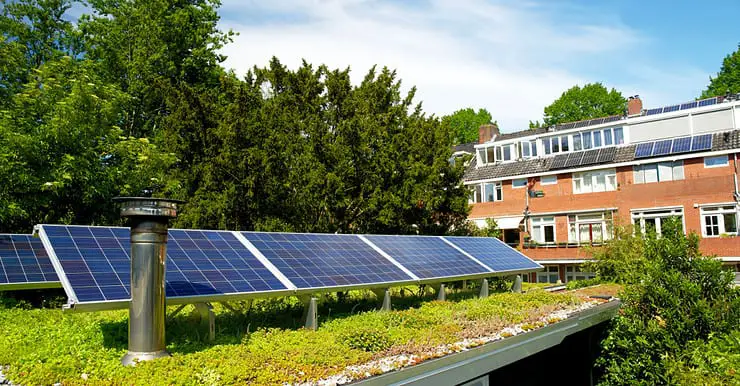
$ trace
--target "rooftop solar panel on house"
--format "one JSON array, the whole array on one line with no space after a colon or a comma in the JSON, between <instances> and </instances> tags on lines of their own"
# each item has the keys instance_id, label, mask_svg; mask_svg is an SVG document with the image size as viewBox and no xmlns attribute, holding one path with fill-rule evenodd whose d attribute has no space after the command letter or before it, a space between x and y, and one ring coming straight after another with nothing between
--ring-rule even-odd
<instances>
[{"instance_id":1,"label":"rooftop solar panel on house","mask_svg":"<svg viewBox=\"0 0 740 386\"><path fill-rule=\"evenodd\" d=\"M717 103L717 97L715 97L711 98L705 99L698 101L698 106L701 107L713 105Z\"/></svg>"},{"instance_id":2,"label":"rooftop solar panel on house","mask_svg":"<svg viewBox=\"0 0 740 386\"><path fill-rule=\"evenodd\" d=\"M476 275L480 276L492 272L478 262L448 244L441 237L425 236L402 236L368 235L364 237L378 247L419 278L428 279Z\"/></svg>"},{"instance_id":3,"label":"rooftop solar panel on house","mask_svg":"<svg viewBox=\"0 0 740 386\"><path fill-rule=\"evenodd\" d=\"M550 169L554 169L563 168L569 156L569 154L559 154L554 157L550 166Z\"/></svg>"},{"instance_id":4,"label":"rooftop solar panel on house","mask_svg":"<svg viewBox=\"0 0 740 386\"><path fill-rule=\"evenodd\" d=\"M635 152L635 158L643 158L650 157L652 154L654 143L655 142L650 142L646 143L641 143L637 145Z\"/></svg>"},{"instance_id":5,"label":"rooftop solar panel on house","mask_svg":"<svg viewBox=\"0 0 740 386\"><path fill-rule=\"evenodd\" d=\"M576 128L580 128L585 127L588 125L589 121L578 121L580 122L576 122L574 127Z\"/></svg>"},{"instance_id":6,"label":"rooftop solar panel on house","mask_svg":"<svg viewBox=\"0 0 740 386\"><path fill-rule=\"evenodd\" d=\"M605 118L604 123L607 123L617 121L621 119L621 117L617 115L616 116L612 116L608 117Z\"/></svg>"},{"instance_id":7,"label":"rooftop solar panel on house","mask_svg":"<svg viewBox=\"0 0 740 386\"><path fill-rule=\"evenodd\" d=\"M173 229L169 231L165 281L167 299L189 299L251 293L266 293L291 290L231 232L196 230L179 230ZM130 228L50 225L40 225L39 231L71 302L77 304L115 302L127 302L130 298Z\"/></svg>"},{"instance_id":8,"label":"rooftop solar panel on house","mask_svg":"<svg viewBox=\"0 0 740 386\"><path fill-rule=\"evenodd\" d=\"M565 164L566 168L578 166L581 164L581 160L583 159L583 153L585 152L577 152L575 153L571 153L568 158Z\"/></svg>"},{"instance_id":9,"label":"rooftop solar panel on house","mask_svg":"<svg viewBox=\"0 0 740 386\"><path fill-rule=\"evenodd\" d=\"M580 165L588 165L593 164L597 162L598 156L600 149L593 149L584 152L582 160L581 159Z\"/></svg>"},{"instance_id":10,"label":"rooftop solar panel on house","mask_svg":"<svg viewBox=\"0 0 740 386\"><path fill-rule=\"evenodd\" d=\"M663 108L661 107L659 108L655 108L647 110L646 115L652 115L659 114L663 112Z\"/></svg>"},{"instance_id":11,"label":"rooftop solar panel on house","mask_svg":"<svg viewBox=\"0 0 740 386\"><path fill-rule=\"evenodd\" d=\"M711 149L712 145L712 134L706 134L692 137L691 147L691 151L700 151L707 150Z\"/></svg>"},{"instance_id":12,"label":"rooftop solar panel on house","mask_svg":"<svg viewBox=\"0 0 740 386\"><path fill-rule=\"evenodd\" d=\"M677 153L681 153L690 151L691 143L691 137L683 137L679 138L675 138L673 141L671 152L673 154Z\"/></svg>"},{"instance_id":13,"label":"rooftop solar panel on house","mask_svg":"<svg viewBox=\"0 0 740 386\"><path fill-rule=\"evenodd\" d=\"M567 123L562 125L561 129L563 130L570 129L574 128L576 124L575 122L570 122L572 123Z\"/></svg>"},{"instance_id":14,"label":"rooftop solar panel on house","mask_svg":"<svg viewBox=\"0 0 740 386\"><path fill-rule=\"evenodd\" d=\"M690 109L693 108L697 107L698 103L697 101L695 101L691 102L685 103L680 106L680 110Z\"/></svg>"},{"instance_id":15,"label":"rooftop solar panel on house","mask_svg":"<svg viewBox=\"0 0 740 386\"><path fill-rule=\"evenodd\" d=\"M378 252L356 235L328 234L261 233L256 232L241 232L242 235L299 289L351 286L396 282L410 281L414 279L393 263Z\"/></svg>"},{"instance_id":16,"label":"rooftop solar panel on house","mask_svg":"<svg viewBox=\"0 0 740 386\"><path fill-rule=\"evenodd\" d=\"M464 237L444 236L443 238L477 259L495 272L516 271L542 268L543 267L515 249L510 247L496 238L490 237Z\"/></svg>"},{"instance_id":17,"label":"rooftop solar panel on house","mask_svg":"<svg viewBox=\"0 0 740 386\"><path fill-rule=\"evenodd\" d=\"M604 118L597 118L589 121L588 126L596 125L601 124L604 122Z\"/></svg>"},{"instance_id":18,"label":"rooftop solar panel on house","mask_svg":"<svg viewBox=\"0 0 740 386\"><path fill-rule=\"evenodd\" d=\"M668 154L672 151L671 150L673 140L668 139L670 140L663 140L655 142L655 145L653 149L652 156L656 156Z\"/></svg>"},{"instance_id":19,"label":"rooftop solar panel on house","mask_svg":"<svg viewBox=\"0 0 740 386\"><path fill-rule=\"evenodd\" d=\"M6 234L0 234L0 289L30 289L56 287L60 286L59 280L40 239L34 237L30 235Z\"/></svg>"},{"instance_id":20,"label":"rooftop solar panel on house","mask_svg":"<svg viewBox=\"0 0 740 386\"><path fill-rule=\"evenodd\" d=\"M600 150L599 154L597 158L597 163L611 162L613 161L616 154L616 148L614 147L608 147Z\"/></svg>"},{"instance_id":21,"label":"rooftop solar panel on house","mask_svg":"<svg viewBox=\"0 0 740 386\"><path fill-rule=\"evenodd\" d=\"M680 105L671 105L673 106L668 106L663 108L663 113L678 111L680 107Z\"/></svg>"}]
</instances>

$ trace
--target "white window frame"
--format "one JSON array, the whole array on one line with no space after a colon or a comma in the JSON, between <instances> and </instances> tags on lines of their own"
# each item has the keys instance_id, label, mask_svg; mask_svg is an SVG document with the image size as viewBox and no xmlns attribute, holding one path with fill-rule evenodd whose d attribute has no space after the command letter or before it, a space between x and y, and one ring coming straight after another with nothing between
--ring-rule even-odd
<instances>
[{"instance_id":1,"label":"white window frame","mask_svg":"<svg viewBox=\"0 0 740 386\"><path fill-rule=\"evenodd\" d=\"M481 184L481 192L482 196L481 202L496 202L503 201L503 195L502 182L490 182ZM491 201L488 200L488 196L486 192L486 185L493 185L493 200Z\"/></svg>"},{"instance_id":2,"label":"white window frame","mask_svg":"<svg viewBox=\"0 0 740 386\"><path fill-rule=\"evenodd\" d=\"M524 188L526 187L528 183L528 179L526 178L521 178L519 179L513 179L512 182L512 188L515 189L519 189ZM517 182L521 183L522 182L524 183L518 186L517 183Z\"/></svg>"},{"instance_id":3,"label":"white window frame","mask_svg":"<svg viewBox=\"0 0 740 386\"><path fill-rule=\"evenodd\" d=\"M685 179L684 164L682 160L672 161L639 165L633 166L633 184L639 184L672 181L682 180ZM656 180L647 182L646 177L648 171L652 171L654 169L656 173ZM667 176L666 172L662 172L662 170L666 170L666 168L670 168L670 177Z\"/></svg>"},{"instance_id":4,"label":"white window frame","mask_svg":"<svg viewBox=\"0 0 740 386\"><path fill-rule=\"evenodd\" d=\"M603 169L584 172L574 173L572 174L573 186L573 193L578 194L595 193L600 192L613 191L617 190L616 169ZM585 189L587 185L590 189ZM603 186L600 184L603 180Z\"/></svg>"},{"instance_id":5,"label":"white window frame","mask_svg":"<svg viewBox=\"0 0 740 386\"><path fill-rule=\"evenodd\" d=\"M544 216L542 217L533 217L530 219L531 239L541 244L555 244L557 241L556 224L554 216ZM545 228L551 226L552 226L553 241L546 241L546 235ZM536 228L540 228L540 231L535 231Z\"/></svg>"},{"instance_id":6,"label":"white window frame","mask_svg":"<svg viewBox=\"0 0 740 386\"><path fill-rule=\"evenodd\" d=\"M729 165L729 156L727 155L721 155L717 156L714 156L704 157L704 167L707 168L711 168L724 167ZM721 158L724 158L724 162L721 164L707 164L708 161L712 162L713 160L717 161Z\"/></svg>"},{"instance_id":7,"label":"white window frame","mask_svg":"<svg viewBox=\"0 0 740 386\"><path fill-rule=\"evenodd\" d=\"M710 206L704 206L700 208L700 212L702 231L702 236L708 238L715 238L720 237L723 235L738 235L738 222L740 219L740 208L735 204L731 203L723 205L721 204ZM716 224L718 231L716 235L707 235L707 219L710 217L717 217L717 224ZM725 215L734 215L735 219L735 224L736 230L734 231L728 232L725 227Z\"/></svg>"},{"instance_id":8,"label":"white window frame","mask_svg":"<svg viewBox=\"0 0 740 386\"><path fill-rule=\"evenodd\" d=\"M567 218L568 239L569 243L582 243L586 244L597 243L601 243L612 238L613 228L612 226L613 214L605 212L593 213L569 214ZM581 237L580 227L583 225L592 225L597 224L601 225L601 240L593 240L592 236L587 240L582 240ZM592 231L590 231L590 235L592 235Z\"/></svg>"},{"instance_id":9,"label":"white window frame","mask_svg":"<svg viewBox=\"0 0 740 386\"><path fill-rule=\"evenodd\" d=\"M559 266L553 265L548 266L546 265L543 270L537 272L536 283L548 283L555 284L560 279L559 270Z\"/></svg>"},{"instance_id":10,"label":"white window frame","mask_svg":"<svg viewBox=\"0 0 740 386\"><path fill-rule=\"evenodd\" d=\"M596 276L595 273L591 272L582 271L583 266L580 264L575 264L571 265L567 265L565 268L565 273L566 283L573 280L585 280L592 279Z\"/></svg>"},{"instance_id":11,"label":"white window frame","mask_svg":"<svg viewBox=\"0 0 740 386\"><path fill-rule=\"evenodd\" d=\"M662 235L662 221L668 218L675 217L680 217L684 234L686 233L685 217L683 207L671 207L667 208L648 208L632 210L631 213L632 225L640 228L642 234L645 234L647 230L646 228L647 220L654 220L655 224L655 229L656 235Z\"/></svg>"},{"instance_id":12,"label":"white window frame","mask_svg":"<svg viewBox=\"0 0 740 386\"><path fill-rule=\"evenodd\" d=\"M543 185L556 185L558 181L557 179L557 175L548 175L546 176L541 176L540 179L540 184ZM547 181L544 179L548 179Z\"/></svg>"}]
</instances>

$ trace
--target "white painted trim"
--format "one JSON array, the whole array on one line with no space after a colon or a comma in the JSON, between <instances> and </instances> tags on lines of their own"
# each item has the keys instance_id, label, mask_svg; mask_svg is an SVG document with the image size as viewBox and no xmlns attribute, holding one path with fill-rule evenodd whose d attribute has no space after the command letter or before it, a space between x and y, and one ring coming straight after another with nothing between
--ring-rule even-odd
<instances>
[{"instance_id":1,"label":"white painted trim","mask_svg":"<svg viewBox=\"0 0 740 386\"><path fill-rule=\"evenodd\" d=\"M683 210L685 208L681 205L677 205L679 206L666 206L658 207L638 208L630 209L631 214L632 213L636 212L651 211L672 210L679 209Z\"/></svg>"},{"instance_id":2,"label":"white painted trim","mask_svg":"<svg viewBox=\"0 0 740 386\"><path fill-rule=\"evenodd\" d=\"M589 261L594 261L591 259L560 259L556 260L552 259L540 259L530 258L541 265L566 264L580 264Z\"/></svg>"},{"instance_id":3,"label":"white painted trim","mask_svg":"<svg viewBox=\"0 0 740 386\"><path fill-rule=\"evenodd\" d=\"M503 181L511 179L536 177L546 175L555 175L572 173L586 171L637 165L662 162L683 160L695 158L699 158L716 155L727 155L740 153L740 149L731 149L727 150L705 153L692 153L679 156L669 157L653 158L629 161L620 163L604 164L595 165L587 167L568 169L563 169L538 173L534 173L501 177L469 181L464 182L465 185L472 185L480 183Z\"/></svg>"},{"instance_id":4,"label":"white painted trim","mask_svg":"<svg viewBox=\"0 0 740 386\"><path fill-rule=\"evenodd\" d=\"M579 210L570 210L547 212L531 212L529 217L537 217L554 215L567 214L582 214L598 212L611 211L616 211L619 209L616 207L609 208L602 208Z\"/></svg>"},{"instance_id":5,"label":"white painted trim","mask_svg":"<svg viewBox=\"0 0 740 386\"><path fill-rule=\"evenodd\" d=\"M557 185L558 181L557 175L549 175L545 176L540 176L540 184L544 186L553 185ZM546 182L542 181L542 177L555 177L555 181L554 182L550 182L544 183Z\"/></svg>"},{"instance_id":6,"label":"white painted trim","mask_svg":"<svg viewBox=\"0 0 740 386\"><path fill-rule=\"evenodd\" d=\"M740 262L740 256L728 256L726 257L716 257L719 259L723 261L724 262Z\"/></svg>"},{"instance_id":7,"label":"white painted trim","mask_svg":"<svg viewBox=\"0 0 740 386\"><path fill-rule=\"evenodd\" d=\"M698 204L699 208L711 207L718 206L728 206L732 205L735 206L739 205L735 202L724 202L722 203L714 203Z\"/></svg>"}]
</instances>

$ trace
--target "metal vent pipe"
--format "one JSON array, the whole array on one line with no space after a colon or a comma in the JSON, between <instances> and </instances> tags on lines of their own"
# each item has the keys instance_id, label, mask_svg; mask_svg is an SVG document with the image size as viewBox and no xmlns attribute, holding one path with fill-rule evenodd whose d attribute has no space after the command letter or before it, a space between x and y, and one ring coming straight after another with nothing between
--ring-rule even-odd
<instances>
[{"instance_id":1,"label":"metal vent pipe","mask_svg":"<svg viewBox=\"0 0 740 386\"><path fill-rule=\"evenodd\" d=\"M134 366L137 362L151 360L169 355L165 349L165 262L169 219L177 217L177 205L183 201L169 199L138 197L116 197L113 201L120 203L120 215L129 219L131 234L131 268L128 343L128 353L120 360L124 366Z\"/></svg>"}]
</instances>

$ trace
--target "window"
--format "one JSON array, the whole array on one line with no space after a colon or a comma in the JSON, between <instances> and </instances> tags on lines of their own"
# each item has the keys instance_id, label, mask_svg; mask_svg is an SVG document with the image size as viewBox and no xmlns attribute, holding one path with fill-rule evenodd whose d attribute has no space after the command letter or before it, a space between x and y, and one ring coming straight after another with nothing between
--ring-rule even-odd
<instances>
[{"instance_id":1,"label":"window","mask_svg":"<svg viewBox=\"0 0 740 386\"><path fill-rule=\"evenodd\" d=\"M640 229L641 233L645 234L649 232L654 232L658 235L662 235L662 222L668 218L679 218L683 224L683 208L680 207L676 208L669 208L649 210L645 210L633 211L631 215L633 224L635 228Z\"/></svg>"},{"instance_id":2,"label":"window","mask_svg":"<svg viewBox=\"0 0 740 386\"><path fill-rule=\"evenodd\" d=\"M537 217L531 219L532 239L537 242L542 243L554 243L556 238L555 237L555 224L554 217L550 216L551 217Z\"/></svg>"},{"instance_id":3,"label":"window","mask_svg":"<svg viewBox=\"0 0 740 386\"><path fill-rule=\"evenodd\" d=\"M561 152L565 152L569 151L569 137L567 136L564 136L560 137L561 144L560 149L561 147Z\"/></svg>"},{"instance_id":4,"label":"window","mask_svg":"<svg viewBox=\"0 0 740 386\"><path fill-rule=\"evenodd\" d=\"M623 128L619 127L620 128L615 128L613 129L614 135L614 143L615 145L619 145L624 144L624 139Z\"/></svg>"},{"instance_id":5,"label":"window","mask_svg":"<svg viewBox=\"0 0 740 386\"><path fill-rule=\"evenodd\" d=\"M470 189L469 202L470 203L478 203L482 202L482 185L480 184L476 184Z\"/></svg>"},{"instance_id":6,"label":"window","mask_svg":"<svg viewBox=\"0 0 740 386\"><path fill-rule=\"evenodd\" d=\"M606 129L603 131L604 135L604 145L606 146L610 146L613 144L612 137L612 130L610 129Z\"/></svg>"},{"instance_id":7,"label":"window","mask_svg":"<svg viewBox=\"0 0 740 386\"><path fill-rule=\"evenodd\" d=\"M546 138L542 140L544 148L545 154L551 154L569 151L569 136L558 136L554 137Z\"/></svg>"},{"instance_id":8,"label":"window","mask_svg":"<svg viewBox=\"0 0 740 386\"><path fill-rule=\"evenodd\" d=\"M573 190L575 194L609 191L616 191L616 174L615 169L604 169L606 170L601 170L578 173L573 173Z\"/></svg>"},{"instance_id":9,"label":"window","mask_svg":"<svg viewBox=\"0 0 740 386\"><path fill-rule=\"evenodd\" d=\"M536 141L532 141L530 142L531 146L530 145L531 149L532 156L537 156L537 143Z\"/></svg>"},{"instance_id":10,"label":"window","mask_svg":"<svg viewBox=\"0 0 740 386\"><path fill-rule=\"evenodd\" d=\"M483 187L485 195L484 196L484 202L488 202L501 201L503 200L502 191L502 182L496 182L494 183L483 183Z\"/></svg>"},{"instance_id":11,"label":"window","mask_svg":"<svg viewBox=\"0 0 740 386\"><path fill-rule=\"evenodd\" d=\"M595 148L601 147L602 145L601 131L598 130L593 132L593 144Z\"/></svg>"},{"instance_id":12,"label":"window","mask_svg":"<svg viewBox=\"0 0 740 386\"><path fill-rule=\"evenodd\" d=\"M674 162L665 162L642 165L637 165L633 167L634 179L634 183L637 184L659 182L676 180L680 180L684 179L683 161L676 161Z\"/></svg>"},{"instance_id":13,"label":"window","mask_svg":"<svg viewBox=\"0 0 740 386\"><path fill-rule=\"evenodd\" d=\"M521 188L526 187L527 183L527 178L522 178L520 179L516 179L512 180L512 187L515 188Z\"/></svg>"},{"instance_id":14,"label":"window","mask_svg":"<svg viewBox=\"0 0 740 386\"><path fill-rule=\"evenodd\" d=\"M545 266L542 271L537 272L537 283L549 283L556 284L559 280L559 271L558 266Z\"/></svg>"},{"instance_id":15,"label":"window","mask_svg":"<svg viewBox=\"0 0 740 386\"><path fill-rule=\"evenodd\" d=\"M604 213L592 213L588 214L568 215L568 227L569 231L568 240L573 243L599 243L611 239L612 229L611 215Z\"/></svg>"},{"instance_id":16,"label":"window","mask_svg":"<svg viewBox=\"0 0 740 386\"><path fill-rule=\"evenodd\" d=\"M553 153L557 153L560 152L559 143L559 137L555 137L551 138L551 148Z\"/></svg>"},{"instance_id":17,"label":"window","mask_svg":"<svg viewBox=\"0 0 740 386\"><path fill-rule=\"evenodd\" d=\"M543 145L545 154L550 154L551 152L550 144L550 140L548 139L544 139L543 141Z\"/></svg>"},{"instance_id":18,"label":"window","mask_svg":"<svg viewBox=\"0 0 740 386\"><path fill-rule=\"evenodd\" d=\"M495 148L496 152L496 160L502 160L502 153L500 145Z\"/></svg>"},{"instance_id":19,"label":"window","mask_svg":"<svg viewBox=\"0 0 740 386\"><path fill-rule=\"evenodd\" d=\"M536 141L521 141L519 147L522 158L526 158L533 157L537 156L537 150Z\"/></svg>"},{"instance_id":20,"label":"window","mask_svg":"<svg viewBox=\"0 0 740 386\"><path fill-rule=\"evenodd\" d=\"M566 282L574 280L584 280L591 279L595 277L595 273L591 272L586 272L582 271L582 265L567 265L566 268Z\"/></svg>"},{"instance_id":21,"label":"window","mask_svg":"<svg viewBox=\"0 0 740 386\"><path fill-rule=\"evenodd\" d=\"M728 156L726 155L720 155L722 156L704 157L704 164L705 168L720 167L729 165L728 164Z\"/></svg>"},{"instance_id":22,"label":"window","mask_svg":"<svg viewBox=\"0 0 740 386\"><path fill-rule=\"evenodd\" d=\"M738 235L738 208L734 205L725 205L727 206L708 207L704 207L700 209L702 220L702 224L703 228L702 232L704 237L716 237L724 235Z\"/></svg>"},{"instance_id":23,"label":"window","mask_svg":"<svg viewBox=\"0 0 740 386\"><path fill-rule=\"evenodd\" d=\"M578 151L582 150L581 134L574 134L573 137L573 143L574 151Z\"/></svg>"},{"instance_id":24,"label":"window","mask_svg":"<svg viewBox=\"0 0 740 386\"><path fill-rule=\"evenodd\" d=\"M557 184L557 175L552 175L548 176L544 176L540 177L540 181L542 185L550 185Z\"/></svg>"},{"instance_id":25,"label":"window","mask_svg":"<svg viewBox=\"0 0 740 386\"><path fill-rule=\"evenodd\" d=\"M491 147L486 148L486 152L487 160L488 163L494 163L496 159L494 155L495 147L491 146Z\"/></svg>"},{"instance_id":26,"label":"window","mask_svg":"<svg viewBox=\"0 0 740 386\"><path fill-rule=\"evenodd\" d=\"M521 153L523 158L529 157L531 156L530 147L530 143L528 142L521 142L520 145Z\"/></svg>"},{"instance_id":27,"label":"window","mask_svg":"<svg viewBox=\"0 0 740 386\"><path fill-rule=\"evenodd\" d=\"M592 140L591 133L589 132L584 132L586 133L582 133L582 135L583 149L586 150L592 148Z\"/></svg>"}]
</instances>

